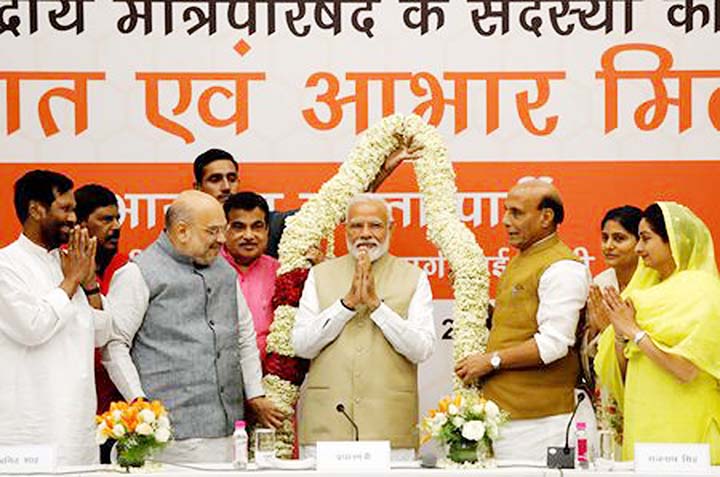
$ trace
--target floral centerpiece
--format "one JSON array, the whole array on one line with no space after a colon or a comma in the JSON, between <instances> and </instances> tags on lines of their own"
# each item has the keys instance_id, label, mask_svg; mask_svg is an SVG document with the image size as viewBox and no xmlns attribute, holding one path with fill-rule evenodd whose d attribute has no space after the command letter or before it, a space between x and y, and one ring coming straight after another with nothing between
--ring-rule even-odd
<instances>
[{"instance_id":1,"label":"floral centerpiece","mask_svg":"<svg viewBox=\"0 0 720 477\"><path fill-rule=\"evenodd\" d=\"M288 218L279 247L280 264L273 301L274 315L267 341L268 358L265 365L263 383L267 394L286 415L291 416L309 363L295 357L291 337L300 296L310 265L305 256L310 249L318 246L326 238L330 243L335 229L344 216L348 202L353 196L366 190L383 169L386 158L399 147L410 144L419 151L413 165L427 220L427 236L448 262L454 274L454 356L455 362L478 351L484 351L488 332L486 326L489 280L487 261L473 234L458 217L455 175L447 150L437 130L415 115L404 116L397 114L385 118L363 134L336 175L324 184L317 193L304 204L297 214ZM277 432L277 455L282 458L292 457L295 438L292 418L288 418ZM455 379L455 389L463 389L462 381Z\"/></svg>"},{"instance_id":2,"label":"floral centerpiece","mask_svg":"<svg viewBox=\"0 0 720 477\"><path fill-rule=\"evenodd\" d=\"M430 410L428 416L423 419L420 426L423 433L423 442L434 439L446 447L447 459L455 464L478 466L484 467L492 465L493 451L493 442L499 435L499 429L508 419L508 414L500 409L493 401L484 399L476 392L467 390L458 392L451 396L447 396L440 401L437 409Z\"/></svg>"},{"instance_id":3,"label":"floral centerpiece","mask_svg":"<svg viewBox=\"0 0 720 477\"><path fill-rule=\"evenodd\" d=\"M166 446L171 437L171 428L167 411L160 401L147 402L141 398L130 403L120 401L111 403L109 410L100 415L96 416L97 427L96 438L98 445L105 443L109 438L116 439L117 463L127 470L131 467L142 467L152 453Z\"/></svg>"},{"instance_id":4,"label":"floral centerpiece","mask_svg":"<svg viewBox=\"0 0 720 477\"><path fill-rule=\"evenodd\" d=\"M621 447L623 440L623 416L616 399L608 392L598 387L595 391L595 397L594 401L598 424L601 429L612 430L616 445Z\"/></svg>"}]
</instances>

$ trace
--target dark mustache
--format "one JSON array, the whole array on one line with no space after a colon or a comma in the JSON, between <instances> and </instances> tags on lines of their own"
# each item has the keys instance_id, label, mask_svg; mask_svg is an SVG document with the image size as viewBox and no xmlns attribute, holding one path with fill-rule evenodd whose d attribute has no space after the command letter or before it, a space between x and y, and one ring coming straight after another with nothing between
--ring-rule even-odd
<instances>
[{"instance_id":1,"label":"dark mustache","mask_svg":"<svg viewBox=\"0 0 720 477\"><path fill-rule=\"evenodd\" d=\"M120 237L120 230L115 230L111 231L109 235L108 234L108 239L119 239Z\"/></svg>"}]
</instances>

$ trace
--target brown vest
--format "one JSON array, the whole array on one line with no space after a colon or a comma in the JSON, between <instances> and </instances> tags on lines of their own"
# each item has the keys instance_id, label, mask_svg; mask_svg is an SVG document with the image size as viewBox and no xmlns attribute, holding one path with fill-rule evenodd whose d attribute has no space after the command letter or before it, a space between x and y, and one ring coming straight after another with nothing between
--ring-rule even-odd
<instances>
[{"instance_id":1,"label":"brown vest","mask_svg":"<svg viewBox=\"0 0 720 477\"><path fill-rule=\"evenodd\" d=\"M571 250L554 235L522 252L510 261L505 272L500 279L496 295L496 305L486 352L502 350L519 344L533 337L539 331L536 317L539 304L538 291L540 277L550 265L561 260L578 260ZM484 396L493 400L503 409L509 412L513 419L537 418L571 412L574 405L574 388L579 368L577 350L572 347L566 356L549 364L525 369L502 369L489 375L483 386Z\"/></svg>"},{"instance_id":2,"label":"brown vest","mask_svg":"<svg viewBox=\"0 0 720 477\"><path fill-rule=\"evenodd\" d=\"M318 441L353 439L353 429L347 420L336 411L336 404L342 403L359 428L360 440L390 440L392 448L418 448L418 424L417 366L395 351L382 332L370 318L366 307L361 306L336 339L324 349L311 363L300 405L299 440L301 445L311 445ZM404 261L392 256L386 255L372 264L376 290L381 300L401 317L406 318L409 304L417 286L420 270ZM321 311L326 309L346 294L350 287L355 268L355 260L350 254L342 257L324 262L313 268Z\"/></svg>"}]
</instances>

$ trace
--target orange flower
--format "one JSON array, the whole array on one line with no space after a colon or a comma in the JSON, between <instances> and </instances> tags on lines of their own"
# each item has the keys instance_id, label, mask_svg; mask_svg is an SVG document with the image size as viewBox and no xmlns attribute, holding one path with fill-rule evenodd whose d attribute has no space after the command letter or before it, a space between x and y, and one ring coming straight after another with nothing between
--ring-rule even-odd
<instances>
[{"instance_id":1,"label":"orange flower","mask_svg":"<svg viewBox=\"0 0 720 477\"><path fill-rule=\"evenodd\" d=\"M134 432L136 427L138 423L136 417L123 415L121 418L121 420L128 432Z\"/></svg>"},{"instance_id":2,"label":"orange flower","mask_svg":"<svg viewBox=\"0 0 720 477\"><path fill-rule=\"evenodd\" d=\"M156 416L156 417L160 417L162 415L166 414L166 411L164 407L160 401L156 400L155 400L150 403L150 407L153 412Z\"/></svg>"},{"instance_id":3,"label":"orange flower","mask_svg":"<svg viewBox=\"0 0 720 477\"><path fill-rule=\"evenodd\" d=\"M458 394L457 394L454 399L453 402L454 405L459 408L461 404L462 400L462 397Z\"/></svg>"},{"instance_id":4,"label":"orange flower","mask_svg":"<svg viewBox=\"0 0 720 477\"><path fill-rule=\"evenodd\" d=\"M114 423L112 417L110 416L106 416L105 418L104 416L104 421L107 427L111 429L114 427Z\"/></svg>"},{"instance_id":5,"label":"orange flower","mask_svg":"<svg viewBox=\"0 0 720 477\"><path fill-rule=\"evenodd\" d=\"M113 411L118 410L123 411L127 409L128 407L128 403L124 401L119 401L111 403L110 407L110 411Z\"/></svg>"}]
</instances>

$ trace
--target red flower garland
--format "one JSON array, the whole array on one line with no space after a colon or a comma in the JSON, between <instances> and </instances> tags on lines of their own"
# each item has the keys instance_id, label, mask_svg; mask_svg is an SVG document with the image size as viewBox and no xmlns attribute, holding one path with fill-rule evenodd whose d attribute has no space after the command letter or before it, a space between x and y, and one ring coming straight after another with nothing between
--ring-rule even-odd
<instances>
[{"instance_id":1,"label":"red flower garland","mask_svg":"<svg viewBox=\"0 0 720 477\"><path fill-rule=\"evenodd\" d=\"M304 284L309 273L309 268L299 268L283 274L277 277L275 284L275 291L272 300L272 306L274 310L283 305L298 307Z\"/></svg>"},{"instance_id":2,"label":"red flower garland","mask_svg":"<svg viewBox=\"0 0 720 477\"><path fill-rule=\"evenodd\" d=\"M273 311L282 305L298 307L304 284L309 273L309 268L299 268L283 274L277 277L275 285L275 291L272 300ZM286 356L275 353L268 353L263 368L263 373L275 375L298 386L302 384L309 367L309 361L305 359Z\"/></svg>"},{"instance_id":3,"label":"red flower garland","mask_svg":"<svg viewBox=\"0 0 720 477\"><path fill-rule=\"evenodd\" d=\"M276 375L282 379L290 382L295 385L300 386L302 383L309 367L309 360L293 357L284 356L276 353L269 353L263 365L263 372L265 375L270 374Z\"/></svg>"}]
</instances>

